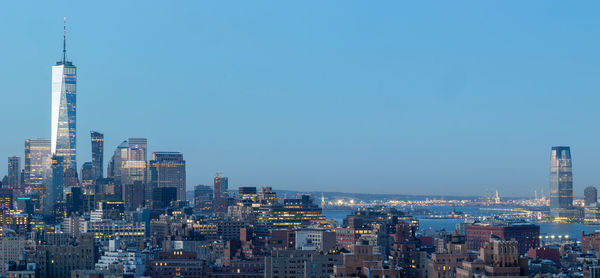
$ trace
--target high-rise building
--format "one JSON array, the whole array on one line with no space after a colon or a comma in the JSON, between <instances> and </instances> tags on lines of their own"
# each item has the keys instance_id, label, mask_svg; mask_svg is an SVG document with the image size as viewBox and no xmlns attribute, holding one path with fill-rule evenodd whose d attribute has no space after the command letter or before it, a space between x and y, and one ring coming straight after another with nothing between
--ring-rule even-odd
<instances>
[{"instance_id":1,"label":"high-rise building","mask_svg":"<svg viewBox=\"0 0 600 278\"><path fill-rule=\"evenodd\" d=\"M185 201L186 199L185 195L186 191L186 180L185 161L181 152L153 152L152 159L149 163L151 188L168 187L172 187L177 188L177 201Z\"/></svg>"},{"instance_id":2,"label":"high-rise building","mask_svg":"<svg viewBox=\"0 0 600 278\"><path fill-rule=\"evenodd\" d=\"M128 141L126 140L117 146L117 147L111 159L108 164L107 174L108 178L112 179L115 184L122 185L122 179L123 173L122 166L123 162L127 161L128 157Z\"/></svg>"},{"instance_id":3,"label":"high-rise building","mask_svg":"<svg viewBox=\"0 0 600 278\"><path fill-rule=\"evenodd\" d=\"M215 197L216 199L217 195L221 196L226 195L224 194L228 192L228 177L221 176L223 175L219 173L217 173L214 178L214 191Z\"/></svg>"},{"instance_id":4,"label":"high-rise building","mask_svg":"<svg viewBox=\"0 0 600 278\"><path fill-rule=\"evenodd\" d=\"M103 168L104 146L104 134L94 131L91 132L92 156L92 168L94 175L94 180L98 179L103 178Z\"/></svg>"},{"instance_id":5,"label":"high-rise building","mask_svg":"<svg viewBox=\"0 0 600 278\"><path fill-rule=\"evenodd\" d=\"M24 180L27 194L34 197L30 200L37 200L31 203L33 204L38 212L41 207L40 201L44 198L46 187L50 183L51 173L51 141L48 139L25 139L24 176Z\"/></svg>"},{"instance_id":6,"label":"high-rise building","mask_svg":"<svg viewBox=\"0 0 600 278\"><path fill-rule=\"evenodd\" d=\"M12 187L13 188L20 188L20 178L21 170L20 161L20 157L16 156L12 156L8 158L8 186ZM7 185L3 185L4 188Z\"/></svg>"},{"instance_id":7,"label":"high-rise building","mask_svg":"<svg viewBox=\"0 0 600 278\"><path fill-rule=\"evenodd\" d=\"M147 138L129 138L128 142L127 155L126 160L121 162L122 164L121 170L122 172L121 180L122 184L133 184L134 181L138 181L146 184L147 151Z\"/></svg>"},{"instance_id":8,"label":"high-rise building","mask_svg":"<svg viewBox=\"0 0 600 278\"><path fill-rule=\"evenodd\" d=\"M58 61L52 68L52 103L51 126L51 154L61 157L65 168L70 168L77 169L76 158L76 81L77 77L76 68L71 61L67 61L66 56L66 26L63 36L63 56L62 61Z\"/></svg>"},{"instance_id":9,"label":"high-rise building","mask_svg":"<svg viewBox=\"0 0 600 278\"><path fill-rule=\"evenodd\" d=\"M590 187L585 188L584 193L584 205L587 207L591 206L597 203L597 191L596 187L592 186L588 186Z\"/></svg>"},{"instance_id":10,"label":"high-rise building","mask_svg":"<svg viewBox=\"0 0 600 278\"><path fill-rule=\"evenodd\" d=\"M95 173L93 167L93 163L91 162L86 162L82 165L80 174L81 180L81 186L85 188L85 189L89 189L93 188L92 184L93 185L96 179L95 177Z\"/></svg>"},{"instance_id":11,"label":"high-rise building","mask_svg":"<svg viewBox=\"0 0 600 278\"><path fill-rule=\"evenodd\" d=\"M196 185L194 191L194 204L196 208L201 210L204 211L208 211L212 209L213 195L213 190L210 186L204 185Z\"/></svg>"},{"instance_id":12,"label":"high-rise building","mask_svg":"<svg viewBox=\"0 0 600 278\"><path fill-rule=\"evenodd\" d=\"M55 155L52 158L52 162L51 166L52 172L52 179L51 183L47 187L45 197L43 201L44 203L44 214L46 217L50 217L54 216L55 208L58 201L62 198L63 186L63 182L65 170L63 166L64 164L64 157Z\"/></svg>"},{"instance_id":13,"label":"high-rise building","mask_svg":"<svg viewBox=\"0 0 600 278\"><path fill-rule=\"evenodd\" d=\"M227 212L228 202L228 197L227 193L228 189L228 178L223 176L219 173L217 173L214 178L214 192L213 190L214 198L213 203L214 211L223 213Z\"/></svg>"},{"instance_id":14,"label":"high-rise building","mask_svg":"<svg viewBox=\"0 0 600 278\"><path fill-rule=\"evenodd\" d=\"M573 184L572 167L570 147L566 146L552 146L550 165L550 207L552 216L556 219L565 218L569 218L574 216L573 203Z\"/></svg>"}]
</instances>

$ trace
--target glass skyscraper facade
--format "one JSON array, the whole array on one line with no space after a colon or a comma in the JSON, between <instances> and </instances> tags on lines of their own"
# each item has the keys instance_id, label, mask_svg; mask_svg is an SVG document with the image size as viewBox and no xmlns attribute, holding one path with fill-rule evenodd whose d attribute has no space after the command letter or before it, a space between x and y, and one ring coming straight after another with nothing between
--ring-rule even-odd
<instances>
[{"instance_id":1,"label":"glass skyscraper facade","mask_svg":"<svg viewBox=\"0 0 600 278\"><path fill-rule=\"evenodd\" d=\"M554 218L568 218L574 216L573 203L573 186L572 165L570 147L566 146L554 146L552 148L550 164L550 205L551 213Z\"/></svg>"},{"instance_id":2,"label":"glass skyscraper facade","mask_svg":"<svg viewBox=\"0 0 600 278\"><path fill-rule=\"evenodd\" d=\"M76 67L69 61L64 60L58 62L52 68L52 103L51 126L51 153L62 158L65 167L70 168L77 169L76 156Z\"/></svg>"},{"instance_id":3,"label":"glass skyscraper facade","mask_svg":"<svg viewBox=\"0 0 600 278\"><path fill-rule=\"evenodd\" d=\"M46 184L48 184L51 176L51 141L48 139L27 139L25 142L25 146L24 169L26 190L34 192L39 196L43 196Z\"/></svg>"},{"instance_id":4,"label":"glass skyscraper facade","mask_svg":"<svg viewBox=\"0 0 600 278\"><path fill-rule=\"evenodd\" d=\"M168 187L173 187L177 189L177 200L182 201L186 201L186 181L185 160L183 160L183 155L179 152L153 152L152 159L149 163L151 188Z\"/></svg>"},{"instance_id":5,"label":"glass skyscraper facade","mask_svg":"<svg viewBox=\"0 0 600 278\"><path fill-rule=\"evenodd\" d=\"M103 177L103 161L104 153L103 155L104 149L104 134L94 131L91 132L92 156L92 164L93 178L94 180L99 179Z\"/></svg>"},{"instance_id":6,"label":"glass skyscraper facade","mask_svg":"<svg viewBox=\"0 0 600 278\"><path fill-rule=\"evenodd\" d=\"M12 156L8 158L8 186L9 186L16 189L16 188L20 188L21 164L20 165L21 160L20 157L16 156ZM3 187L5 186L4 184Z\"/></svg>"}]
</instances>

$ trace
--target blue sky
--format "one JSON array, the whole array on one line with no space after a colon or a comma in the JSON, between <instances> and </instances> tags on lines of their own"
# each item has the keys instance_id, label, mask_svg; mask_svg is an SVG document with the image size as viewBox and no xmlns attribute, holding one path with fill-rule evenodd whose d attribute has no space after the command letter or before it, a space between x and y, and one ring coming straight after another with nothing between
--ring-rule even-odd
<instances>
[{"instance_id":1,"label":"blue sky","mask_svg":"<svg viewBox=\"0 0 600 278\"><path fill-rule=\"evenodd\" d=\"M502 196L532 195L535 189L548 191L549 152L552 145L571 145L576 196L588 185L600 185L600 133L598 128L600 73L598 1L561 2L557 1L224 1L105 1L93 3L84 1L12 1L0 9L2 65L0 69L3 129L0 156L23 155L23 139L50 136L50 67L61 57L62 17L68 20L68 56L78 67L78 165L90 160L89 130L98 130L106 135L106 162L120 142L129 137L148 137L150 151L182 151L187 162L188 189L197 184L209 184L215 172L221 171L230 177L230 185L266 185L282 189L448 195L479 194L498 189Z\"/></svg>"}]
</instances>

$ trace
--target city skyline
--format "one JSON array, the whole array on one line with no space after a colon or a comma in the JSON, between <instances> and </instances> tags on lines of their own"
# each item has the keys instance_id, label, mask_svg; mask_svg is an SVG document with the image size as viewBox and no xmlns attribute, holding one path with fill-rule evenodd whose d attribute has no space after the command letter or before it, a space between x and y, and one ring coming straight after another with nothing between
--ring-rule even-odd
<instances>
[{"instance_id":1,"label":"city skyline","mask_svg":"<svg viewBox=\"0 0 600 278\"><path fill-rule=\"evenodd\" d=\"M585 128L594 122L593 106L597 55L591 51L598 42L587 37L593 30L585 24L577 37L561 29L551 34L540 24L525 22L530 31L542 38L536 43L526 40L526 32L516 28L524 19L517 14L516 23L501 29L497 22L502 16L492 12L493 4L477 4L490 19L482 24L499 33L487 36L478 28L467 28L466 33L480 38L472 48L461 42L450 43L445 54L433 54L434 47L416 53L416 60L394 48L412 53L415 47L447 42L439 28L441 19L429 25L415 18L409 20L439 39L424 38L404 29L397 32L413 39L403 46L400 42L370 34L373 29L381 28L386 35L395 33L386 24L397 27L405 26L391 14L376 8L369 8L386 16L360 25L366 29L345 26L361 15L359 5L349 5L340 12L331 15L340 22L314 34L319 40L311 40L310 34L326 21L326 9L316 14L317 22L305 28L282 17L282 30L258 19L265 6L255 7L251 16L235 8L225 22L202 13L211 30L201 28L201 38L190 38L181 33L165 34L177 44L147 38L155 32L204 26L195 16L183 13L175 7L167 7L166 26L155 29L162 21L148 24L129 40L140 39L142 43L119 46L111 43L124 38L140 15L99 26L86 19L81 5L74 5L57 16L43 16L28 23L10 16L6 19L22 23L14 30L2 30L6 38L26 29L27 35L16 35L15 45L24 50L13 51L7 62L17 65L2 74L7 80L19 80L19 87L5 87L20 94L8 97L10 105L0 113L17 126L0 144L0 155L23 157L23 141L28 138L48 138L50 131L48 85L52 79L47 67L60 57L62 15L69 17L69 58L83 70L78 86L83 88L78 99L78 154L80 165L91 160L89 131L97 130L105 135L105 162L121 141L131 137L148 138L148 153L159 151L179 151L186 156L188 191L198 184L210 184L214 172L223 171L231 180L232 188L248 185L290 189L360 192L376 191L423 195L444 190L453 195L499 190L501 195L533 196L533 190L548 190L548 149L555 145L570 145L574 154L574 196L581 196L587 186L600 184L600 176L595 173L600 146L596 144L598 133ZM315 67L291 56L289 67L299 66L303 71L286 69L279 75L274 69L282 65L277 60L291 51L314 63ZM154 68L167 59L158 49L182 48L182 53L170 52L173 71L146 71L144 67ZM554 23L572 27L595 19L585 12L578 17L559 17ZM278 45L279 40L265 37L267 32L295 29L297 38L284 37L291 43ZM117 52L123 67L110 74L104 71L116 63L101 60ZM186 42L217 54L213 59L193 52ZM554 114L553 100L566 94L570 96L562 102L560 116ZM540 68L538 62L554 57L553 71ZM470 16L463 22L450 23L454 27L466 27L480 17ZM553 133L556 122L571 124L565 133ZM92 40L87 30L106 35L107 41ZM549 15L538 15L542 22L558 12L558 7L546 8ZM32 51L26 42L32 40L48 49ZM493 55L498 55L523 67L513 69ZM373 52L380 47L389 60L379 60ZM379 74L362 72L374 61L381 64L372 70ZM157 45L136 55L135 50L152 42ZM251 57L240 57L253 53L267 57L266 63ZM575 40L573 45L558 42L562 35ZM359 43L338 53L332 51L349 43ZM237 26L234 14L240 17L248 27ZM369 35L373 44L362 43L358 38ZM490 59L492 66L485 66L475 59ZM185 81L199 75L201 85ZM239 42L250 42L249 48L235 45ZM525 11L532 10L535 4L524 4ZM297 13L287 13L294 19L303 18ZM418 61L427 61L422 68L415 67ZM518 37L508 43L500 42L513 36ZM564 58L554 56L556 52L566 53ZM117 11L107 18L120 18ZM217 5L209 7L221 11L224 7ZM266 27L264 33L251 27ZM27 76L27 82L21 82L18 76ZM579 60L577 71L570 65ZM537 106L551 107L547 113ZM150 15L158 15L158 10L149 10ZM234 60L223 56L233 52ZM365 57L355 57L352 53L363 53ZM393 83L413 84L405 87ZM432 16L442 12L434 9Z\"/></svg>"}]
</instances>

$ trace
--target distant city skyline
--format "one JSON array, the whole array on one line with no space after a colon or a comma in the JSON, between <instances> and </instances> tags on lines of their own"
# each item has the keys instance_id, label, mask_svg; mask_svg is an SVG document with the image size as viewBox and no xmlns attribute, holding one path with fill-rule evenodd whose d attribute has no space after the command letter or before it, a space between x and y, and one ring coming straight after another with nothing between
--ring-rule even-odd
<instances>
[{"instance_id":1,"label":"distant city skyline","mask_svg":"<svg viewBox=\"0 0 600 278\"><path fill-rule=\"evenodd\" d=\"M600 59L595 9L600 3L588 2L585 10L562 2L550 7L539 1L501 5L473 1L460 8L445 2L430 8L426 3L386 3L379 6L344 2L322 3L318 10L291 3L264 2L239 4L234 7L219 3L164 4L139 8L139 4L121 3L121 9L68 1L63 4L39 3L39 9L28 14L10 13L0 19L7 26L0 35L12 43L1 45L7 67L0 69L4 106L0 113L9 129L0 144L0 157L23 156L22 167L28 171L23 142L27 139L51 138L51 73L48 66L62 59L62 16L68 17L68 60L77 65L77 167L91 161L90 131L104 133L104 166L121 141L131 138L147 138L146 154L164 151L181 152L185 157L187 191L199 184L211 185L214 173L222 171L229 179L231 189L246 185L312 191L368 192L405 194L468 195L499 191L500 196L534 196L534 189L548 196L548 149L558 145L570 145L573 156L573 196L582 197L587 186L599 186L600 132L593 128L598 117L594 104L598 102ZM7 10L26 10L26 3L9 3Z\"/></svg>"}]
</instances>

